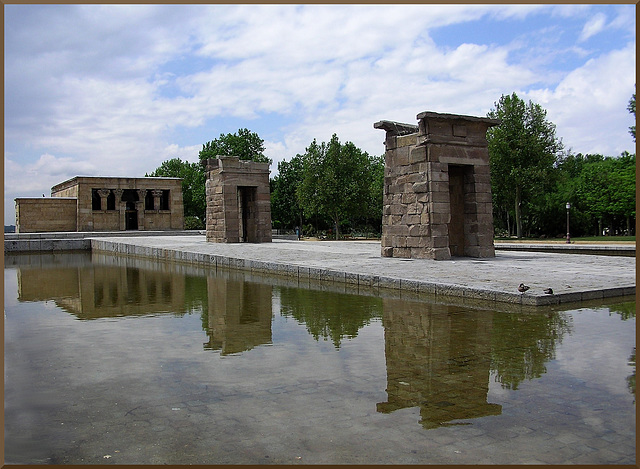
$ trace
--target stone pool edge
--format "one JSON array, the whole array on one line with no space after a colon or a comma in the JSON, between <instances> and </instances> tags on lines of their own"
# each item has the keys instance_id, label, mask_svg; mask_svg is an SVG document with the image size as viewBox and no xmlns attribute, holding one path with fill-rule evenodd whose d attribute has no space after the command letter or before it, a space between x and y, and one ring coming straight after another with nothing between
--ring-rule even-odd
<instances>
[{"instance_id":1,"label":"stone pool edge","mask_svg":"<svg viewBox=\"0 0 640 469\"><path fill-rule=\"evenodd\" d=\"M299 282L307 282L314 281L332 283L343 283L347 285L372 289L380 288L385 289L407 291L414 293L482 301L507 303L526 306L549 306L618 297L635 296L636 286L604 288L541 296L507 292L443 283L419 281L388 276L366 274L315 267L306 267L280 262L270 262L234 257L158 247L145 246L101 239L90 239L90 247L92 251L195 265L208 267L233 269L294 278Z\"/></svg>"}]
</instances>

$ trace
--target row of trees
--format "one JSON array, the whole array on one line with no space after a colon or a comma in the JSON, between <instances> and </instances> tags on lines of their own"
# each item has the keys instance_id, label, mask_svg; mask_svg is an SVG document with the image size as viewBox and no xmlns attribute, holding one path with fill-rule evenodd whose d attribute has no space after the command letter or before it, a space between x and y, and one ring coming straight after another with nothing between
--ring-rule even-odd
<instances>
[{"instance_id":1,"label":"row of trees","mask_svg":"<svg viewBox=\"0 0 640 469\"><path fill-rule=\"evenodd\" d=\"M288 162L280 162L278 166L278 175L271 180L272 218L275 228L305 227L305 232L312 232L328 227L335 232L335 238L339 238L343 227L355 230L380 232L382 213L382 200L384 176L384 161L382 157L371 156L357 147L351 142L341 143L335 133L329 142L318 143L315 139L302 155L298 154Z\"/></svg>"},{"instance_id":2,"label":"row of trees","mask_svg":"<svg viewBox=\"0 0 640 469\"><path fill-rule=\"evenodd\" d=\"M498 235L524 237L540 236L549 237L562 236L566 230L566 202L571 203L571 235L633 234L635 223L635 154L624 153L618 157L589 154L573 154L565 149L545 111L539 104L524 101L514 93L501 98L486 116L499 119L503 122L487 132L490 158L495 229ZM307 234L322 231L333 231L337 239L344 230L379 233L381 228L384 176L384 156L371 156L350 142L342 143L335 133L329 142L318 142L314 139L304 152L278 164L278 174L270 180L273 228L284 229L300 228ZM147 176L179 177L183 179L183 189L186 229L204 228L206 207L204 167L199 163L191 163L175 158L167 161ZM257 134L241 128L237 133L224 135L203 145L198 159L214 158L218 155L232 155L244 160L271 162L264 154L264 142ZM635 115L635 93L626 108ZM629 129L635 142L635 125Z\"/></svg>"},{"instance_id":3,"label":"row of trees","mask_svg":"<svg viewBox=\"0 0 640 469\"><path fill-rule=\"evenodd\" d=\"M547 120L546 112L541 106L530 101L526 103L514 93L509 96L503 96L487 116L502 120L501 125L491 128L487 133L491 166L494 224L498 233L519 238L536 236L553 237L566 233L566 203L571 203L571 235L633 234L635 222L635 154L623 153L620 157L604 156L599 154L575 155L565 149L557 135L555 125ZM635 115L635 93L627 109ZM635 125L629 130L635 142Z\"/></svg>"}]
</instances>

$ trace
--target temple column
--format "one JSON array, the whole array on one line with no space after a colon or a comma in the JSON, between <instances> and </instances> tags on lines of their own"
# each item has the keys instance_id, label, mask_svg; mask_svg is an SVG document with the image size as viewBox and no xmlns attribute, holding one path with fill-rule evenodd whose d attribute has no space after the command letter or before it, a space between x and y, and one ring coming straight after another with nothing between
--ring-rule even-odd
<instances>
[{"instance_id":1,"label":"temple column","mask_svg":"<svg viewBox=\"0 0 640 469\"><path fill-rule=\"evenodd\" d=\"M145 203L146 189L136 189L137 194L138 196L138 200L135 204L137 212L138 220L138 230L144 230L144 211Z\"/></svg>"},{"instance_id":2,"label":"temple column","mask_svg":"<svg viewBox=\"0 0 640 469\"><path fill-rule=\"evenodd\" d=\"M107 198L109 195L111 191L110 189L100 189L97 191L100 198L100 209L103 211L107 210Z\"/></svg>"},{"instance_id":3,"label":"temple column","mask_svg":"<svg viewBox=\"0 0 640 469\"><path fill-rule=\"evenodd\" d=\"M125 219L126 213L126 202L122 202L123 189L117 189L113 190L115 196L116 204L116 208L119 212L119 229L123 232L126 228L126 223Z\"/></svg>"},{"instance_id":4,"label":"temple column","mask_svg":"<svg viewBox=\"0 0 640 469\"><path fill-rule=\"evenodd\" d=\"M160 210L161 206L160 204L160 200L163 194L163 190L152 190L152 194L154 199L154 210Z\"/></svg>"}]
</instances>

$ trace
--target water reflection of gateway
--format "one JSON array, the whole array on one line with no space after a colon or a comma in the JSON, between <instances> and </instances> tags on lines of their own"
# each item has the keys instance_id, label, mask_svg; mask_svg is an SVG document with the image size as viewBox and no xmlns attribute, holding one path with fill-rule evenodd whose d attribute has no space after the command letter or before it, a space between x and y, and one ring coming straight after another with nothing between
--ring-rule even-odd
<instances>
[{"instance_id":1,"label":"water reflection of gateway","mask_svg":"<svg viewBox=\"0 0 640 469\"><path fill-rule=\"evenodd\" d=\"M387 370L387 402L377 403L377 411L387 413L403 408L420 406L421 424L426 428L434 428L451 424L454 420L475 418L501 414L502 406L487 402L490 367L492 325L491 313L479 311L473 315L456 313L456 307L393 299L383 299L383 320L385 331L385 350Z\"/></svg>"},{"instance_id":2,"label":"water reflection of gateway","mask_svg":"<svg viewBox=\"0 0 640 469\"><path fill-rule=\"evenodd\" d=\"M220 350L222 355L237 353L249 350L259 345L272 343L272 285L246 282L241 279L236 280L223 278L207 277L208 299L208 329L209 341L204 347L214 350Z\"/></svg>"}]
</instances>

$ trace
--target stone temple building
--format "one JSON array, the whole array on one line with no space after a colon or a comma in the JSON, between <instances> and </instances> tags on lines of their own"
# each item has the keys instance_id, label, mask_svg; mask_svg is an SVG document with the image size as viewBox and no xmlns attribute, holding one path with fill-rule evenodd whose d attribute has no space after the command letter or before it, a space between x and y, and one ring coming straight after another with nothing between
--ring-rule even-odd
<instances>
[{"instance_id":1,"label":"stone temple building","mask_svg":"<svg viewBox=\"0 0 640 469\"><path fill-rule=\"evenodd\" d=\"M423 112L417 115L418 125L381 121L374 124L374 128L385 130L385 175L383 201L382 257L449 259L453 256L494 257L492 204L488 147L486 132L492 126L499 125L500 121L486 118L430 112Z\"/></svg>"},{"instance_id":2,"label":"stone temple building","mask_svg":"<svg viewBox=\"0 0 640 469\"><path fill-rule=\"evenodd\" d=\"M78 176L51 187L51 198L16 198L16 233L47 232L79 232L141 230L149 231L180 230L184 229L184 212L181 179L152 177L136 178L101 177L85 177Z\"/></svg>"}]
</instances>

